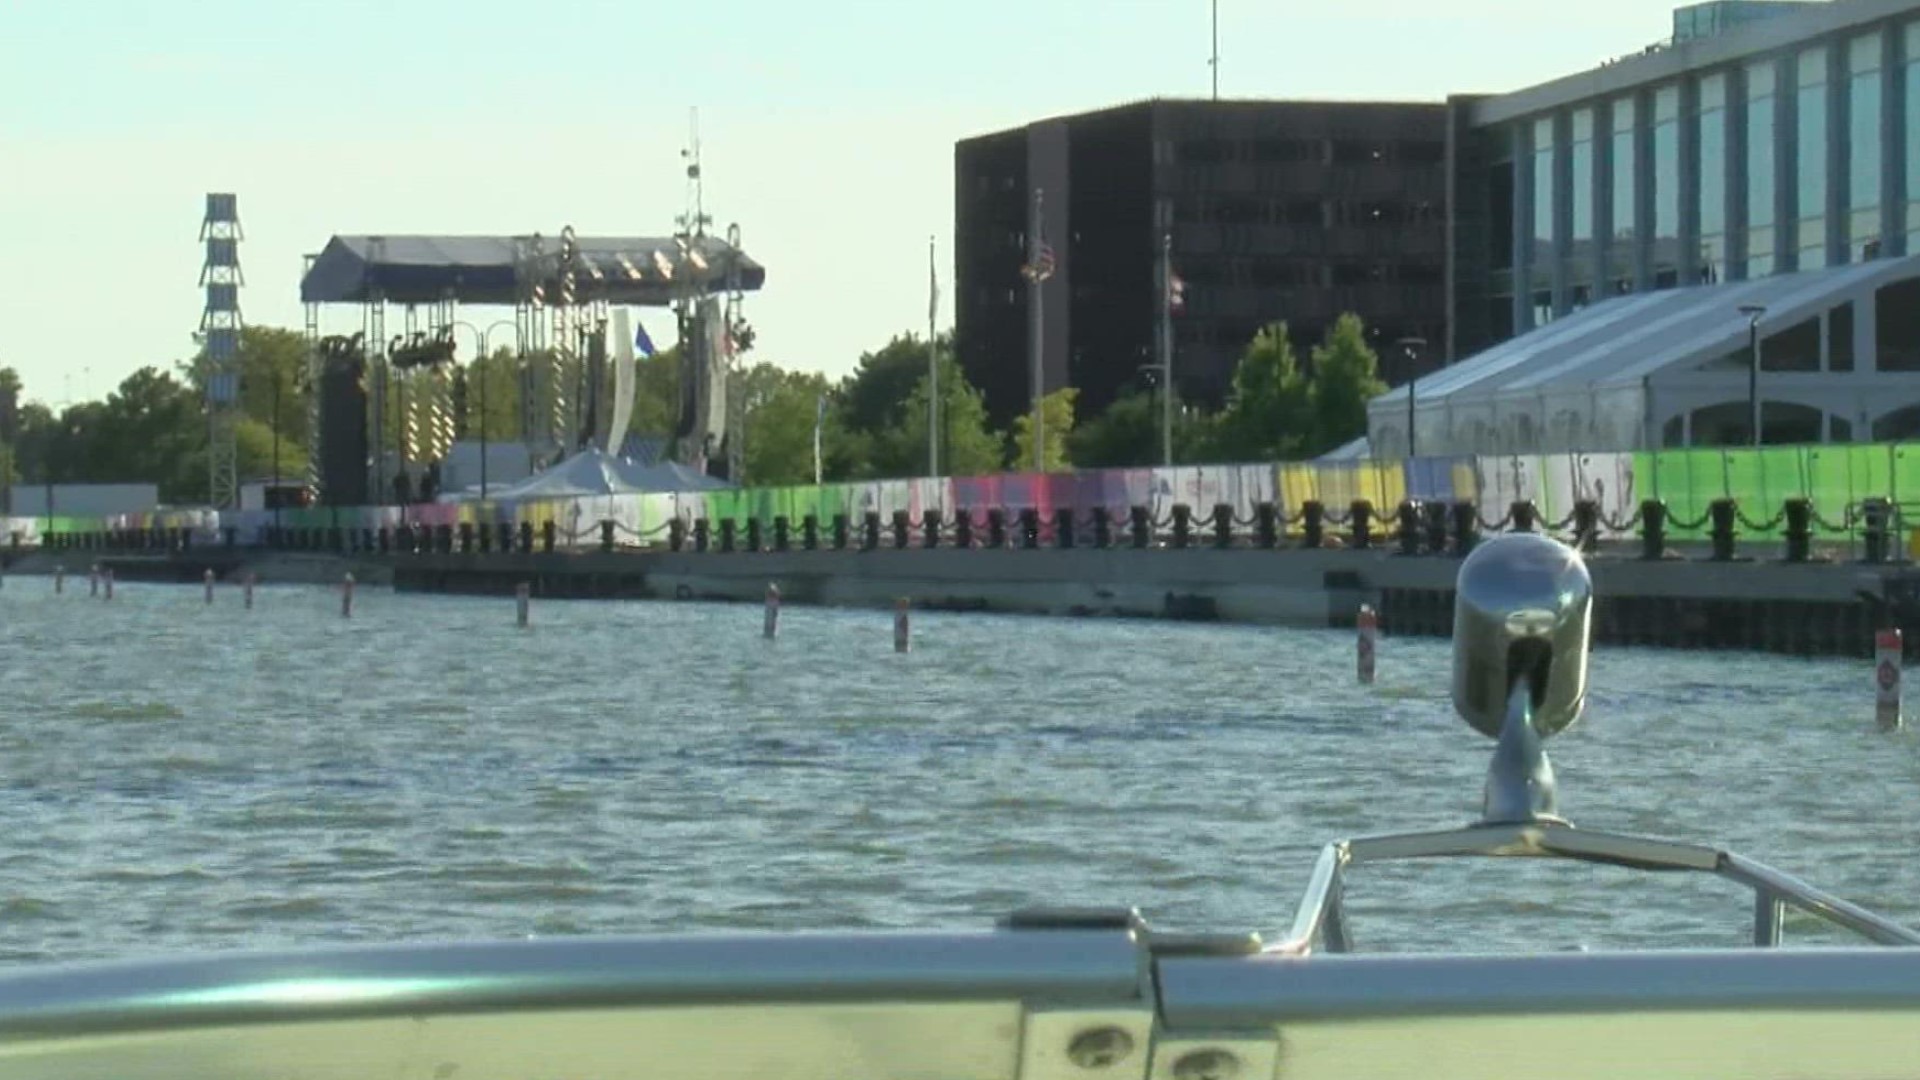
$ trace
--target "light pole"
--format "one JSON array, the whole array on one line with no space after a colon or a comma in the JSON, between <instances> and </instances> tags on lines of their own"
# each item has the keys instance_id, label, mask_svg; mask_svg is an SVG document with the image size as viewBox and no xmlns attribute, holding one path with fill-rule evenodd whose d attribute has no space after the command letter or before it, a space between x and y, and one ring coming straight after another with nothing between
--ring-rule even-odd
<instances>
[{"instance_id":1,"label":"light pole","mask_svg":"<svg viewBox=\"0 0 1920 1080\"><path fill-rule=\"evenodd\" d=\"M1415 431L1415 399L1416 377L1415 367L1418 350L1426 347L1428 341L1419 337L1402 337L1395 342L1402 350L1407 363L1407 376L1406 385L1408 393L1407 420L1407 455L1410 460L1417 456L1417 445Z\"/></svg>"},{"instance_id":2,"label":"light pole","mask_svg":"<svg viewBox=\"0 0 1920 1080\"><path fill-rule=\"evenodd\" d=\"M1760 346L1758 332L1760 321L1767 309L1765 305L1755 304L1740 305L1738 310L1749 317L1749 339L1750 351L1749 384L1750 427L1753 447L1761 446L1762 417L1758 391L1758 376L1760 368Z\"/></svg>"},{"instance_id":3,"label":"light pole","mask_svg":"<svg viewBox=\"0 0 1920 1080\"><path fill-rule=\"evenodd\" d=\"M488 446L486 392L486 363L490 359L489 342L491 332L502 326L518 328L518 324L513 319L500 319L490 324L484 329L477 328L472 324L463 320L455 320L454 325L464 327L474 334L477 340L476 369L478 377L478 399L481 454L480 463L480 498L485 501L488 491Z\"/></svg>"},{"instance_id":4,"label":"light pole","mask_svg":"<svg viewBox=\"0 0 1920 1080\"><path fill-rule=\"evenodd\" d=\"M281 368L276 364L273 371L272 422L272 461L273 481L271 491L273 507L275 534L277 535L281 522L280 508L282 500L280 470L280 415L282 388Z\"/></svg>"}]
</instances>

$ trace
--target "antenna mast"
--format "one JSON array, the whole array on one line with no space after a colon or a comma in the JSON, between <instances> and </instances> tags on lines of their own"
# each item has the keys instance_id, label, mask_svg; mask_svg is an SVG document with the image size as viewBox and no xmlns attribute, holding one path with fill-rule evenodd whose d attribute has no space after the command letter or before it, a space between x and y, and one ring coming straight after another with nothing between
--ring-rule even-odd
<instances>
[{"instance_id":1,"label":"antenna mast","mask_svg":"<svg viewBox=\"0 0 1920 1080\"><path fill-rule=\"evenodd\" d=\"M1211 8L1212 12L1212 50L1209 65L1212 75L1212 100L1219 100L1219 0L1212 0Z\"/></svg>"}]
</instances>

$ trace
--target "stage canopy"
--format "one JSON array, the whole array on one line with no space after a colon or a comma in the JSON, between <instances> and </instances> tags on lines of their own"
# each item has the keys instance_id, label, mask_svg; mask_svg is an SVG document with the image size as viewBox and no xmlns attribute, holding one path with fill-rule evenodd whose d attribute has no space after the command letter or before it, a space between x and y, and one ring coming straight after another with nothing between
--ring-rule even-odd
<instances>
[{"instance_id":1,"label":"stage canopy","mask_svg":"<svg viewBox=\"0 0 1920 1080\"><path fill-rule=\"evenodd\" d=\"M560 295L559 236L334 236L300 282L303 303L363 303L379 298L394 304L431 304L448 298L462 304L513 305L534 283L542 286L548 306L556 304ZM702 237L684 258L677 239L576 237L580 260L575 268L575 298L624 305L666 306L679 298L690 282L711 293L728 289L730 272L737 266L739 289L755 292L764 284L766 269L719 237Z\"/></svg>"}]
</instances>

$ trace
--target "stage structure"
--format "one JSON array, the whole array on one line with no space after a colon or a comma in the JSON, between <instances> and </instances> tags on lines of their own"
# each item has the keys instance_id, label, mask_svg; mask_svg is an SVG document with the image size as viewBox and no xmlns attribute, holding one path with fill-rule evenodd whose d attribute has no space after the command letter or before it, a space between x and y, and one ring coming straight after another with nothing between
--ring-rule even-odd
<instances>
[{"instance_id":1,"label":"stage structure","mask_svg":"<svg viewBox=\"0 0 1920 1080\"><path fill-rule=\"evenodd\" d=\"M209 440L209 504L217 509L236 508L238 489L236 428L242 413L239 344L242 322L237 290L244 282L238 257L238 243L244 237L237 212L237 196L232 193L207 193L200 235L205 251L199 282L206 293L199 333L202 345Z\"/></svg>"},{"instance_id":2,"label":"stage structure","mask_svg":"<svg viewBox=\"0 0 1920 1080\"><path fill-rule=\"evenodd\" d=\"M737 484L741 478L744 452L744 402L739 381L735 377L739 355L752 348L753 332L742 316L742 301L747 288L746 267L740 258L716 265L703 256L712 240L707 231L714 221L705 211L697 111L688 147L682 154L687 163L686 210L675 219L680 228L673 238L682 260L701 272L684 278L675 305L679 335L682 400L675 436L677 460L710 475L720 475ZM740 226L728 225L724 250L741 251ZM724 299L715 297L715 285L722 286Z\"/></svg>"},{"instance_id":3,"label":"stage structure","mask_svg":"<svg viewBox=\"0 0 1920 1080\"><path fill-rule=\"evenodd\" d=\"M613 306L673 306L681 314L683 343L711 340L716 327L723 342L751 341L751 332L739 318L740 297L763 286L766 271L739 249L737 228L725 240L705 234L704 223L683 220L681 232L669 238L586 238L565 227L554 240L537 233L513 236L335 236L307 262L301 286L316 387L323 382L321 311L328 305L359 305L367 393L371 492L379 502L394 498L396 473L405 472L414 493L428 467L443 459L457 434L453 371L455 335L461 305L512 306L521 386L521 437L535 457L556 460L605 436L609 424L606 330ZM726 416L702 413L688 401L679 412L683 446L704 448L725 434ZM323 504L342 505L328 490L318 463L333 459L324 444L333 425L318 422L312 476ZM401 308L402 333L386 335L388 307ZM726 312L699 303L723 288L730 301ZM714 357L713 347L689 347L682 353Z\"/></svg>"}]
</instances>

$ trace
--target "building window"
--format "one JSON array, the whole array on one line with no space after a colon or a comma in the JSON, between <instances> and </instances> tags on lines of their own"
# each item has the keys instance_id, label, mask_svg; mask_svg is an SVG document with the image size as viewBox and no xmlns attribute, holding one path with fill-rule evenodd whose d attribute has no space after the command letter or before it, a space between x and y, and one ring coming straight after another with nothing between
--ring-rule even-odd
<instances>
[{"instance_id":1,"label":"building window","mask_svg":"<svg viewBox=\"0 0 1920 1080\"><path fill-rule=\"evenodd\" d=\"M1231 161L1234 157L1234 145L1229 141L1221 139L1196 139L1183 141L1178 144L1179 161L1186 164L1217 164Z\"/></svg>"},{"instance_id":2,"label":"building window","mask_svg":"<svg viewBox=\"0 0 1920 1080\"><path fill-rule=\"evenodd\" d=\"M1699 85L1699 188L1697 209L1700 235L1699 278L1704 284L1725 280L1726 238L1726 77L1720 73L1703 78Z\"/></svg>"},{"instance_id":3,"label":"building window","mask_svg":"<svg viewBox=\"0 0 1920 1080\"><path fill-rule=\"evenodd\" d=\"M1797 125L1796 194L1798 268L1804 270L1827 266L1825 209L1828 195L1828 53L1825 48L1812 48L1799 53L1796 63L1798 78L1796 97Z\"/></svg>"},{"instance_id":4,"label":"building window","mask_svg":"<svg viewBox=\"0 0 1920 1080\"><path fill-rule=\"evenodd\" d=\"M1637 101L1631 97L1621 97L1614 101L1611 108L1612 146L1611 204L1612 228L1608 274L1616 282L1632 282L1636 238L1636 145L1633 137L1637 124Z\"/></svg>"},{"instance_id":5,"label":"building window","mask_svg":"<svg viewBox=\"0 0 1920 1080\"><path fill-rule=\"evenodd\" d=\"M1747 278L1770 276L1775 270L1776 180L1776 69L1770 60L1748 67L1746 73L1748 97L1747 107L1746 154L1748 240Z\"/></svg>"},{"instance_id":6,"label":"building window","mask_svg":"<svg viewBox=\"0 0 1920 1080\"><path fill-rule=\"evenodd\" d=\"M1594 118L1593 109L1580 109L1573 113L1571 121L1572 140L1570 154L1571 192L1571 279L1578 284L1592 281L1592 252L1594 237L1594 197L1593 152Z\"/></svg>"},{"instance_id":7,"label":"building window","mask_svg":"<svg viewBox=\"0 0 1920 1080\"><path fill-rule=\"evenodd\" d=\"M1533 184L1533 225L1531 266L1532 278L1537 286L1550 281L1553 255L1553 236L1554 204L1553 187L1554 125L1549 117L1533 122Z\"/></svg>"},{"instance_id":8,"label":"building window","mask_svg":"<svg viewBox=\"0 0 1920 1080\"><path fill-rule=\"evenodd\" d=\"M1679 213L1680 203L1678 130L1679 110L1679 90L1676 85L1657 89L1654 98L1653 157L1653 187L1654 231L1653 264L1656 283L1676 280L1679 263Z\"/></svg>"},{"instance_id":9,"label":"building window","mask_svg":"<svg viewBox=\"0 0 1920 1080\"><path fill-rule=\"evenodd\" d=\"M1868 243L1880 237L1881 177L1882 156L1880 131L1882 116L1881 79L1882 35L1875 33L1854 39L1849 45L1849 139L1848 230L1850 254L1855 258L1862 257Z\"/></svg>"},{"instance_id":10,"label":"building window","mask_svg":"<svg viewBox=\"0 0 1920 1080\"><path fill-rule=\"evenodd\" d=\"M1829 311L1827 319L1828 343L1828 370L1836 372L1851 372L1854 368L1854 342L1853 303L1849 301Z\"/></svg>"}]
</instances>

